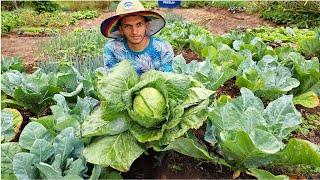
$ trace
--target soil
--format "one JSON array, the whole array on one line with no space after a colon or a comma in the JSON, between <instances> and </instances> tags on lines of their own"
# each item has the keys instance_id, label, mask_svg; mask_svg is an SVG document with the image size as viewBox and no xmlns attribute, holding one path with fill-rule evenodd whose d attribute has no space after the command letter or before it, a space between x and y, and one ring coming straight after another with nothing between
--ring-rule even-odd
<instances>
[{"instance_id":1,"label":"soil","mask_svg":"<svg viewBox=\"0 0 320 180\"><path fill-rule=\"evenodd\" d=\"M233 178L233 172L226 167L188 157L178 153L170 151L163 154L149 150L148 152L137 159L132 165L130 171L122 174L125 179L229 179ZM256 14L248 14L244 12L236 13L232 13L225 9L213 7L207 7L205 8L192 8L186 9L182 8L168 9L155 9L155 11L161 14L170 13L175 13L184 17L189 21L194 22L208 29L214 35L220 35L231 30L241 30L267 24L273 26L277 25L262 19ZM22 57L24 62L30 70L38 58L36 54L38 48L37 46L39 42L45 40L47 34L33 34L12 32L8 34L1 34L1 58L6 57ZM80 23L64 29L62 31L71 30L78 27L87 28L100 26L101 22L108 17L114 14L114 12L105 12L97 18L78 21ZM231 79L225 83L222 87L217 90L218 97L224 94L228 94L233 98L240 95L240 91L234 84L235 80ZM194 60L202 61L201 57L197 54L193 52L187 47L180 52L175 52L183 55L187 62ZM306 137L296 134L293 136L305 139L320 145L320 130L311 131L314 136ZM319 112L320 107L309 109L298 107L299 111L305 116L309 112ZM204 126L199 129L194 131L196 135L199 139L203 139L205 131ZM255 178L243 172L238 178L243 179L250 179ZM286 173L273 168L272 170L275 174ZM289 176L297 179L303 179L307 177L298 176ZM313 178L320 178L320 176L313 176ZM25 117L29 113L23 113Z\"/></svg>"},{"instance_id":2,"label":"soil","mask_svg":"<svg viewBox=\"0 0 320 180\"><path fill-rule=\"evenodd\" d=\"M207 161L199 160L183 155L173 151L168 151L163 153L153 152L152 150L148 150L148 155L144 154L135 161L132 165L130 171L122 174L125 179L232 179L233 173L228 167L221 166L215 165L211 162ZM244 179L252 179L253 177L244 172L240 174L239 178Z\"/></svg>"},{"instance_id":3,"label":"soil","mask_svg":"<svg viewBox=\"0 0 320 180\"><path fill-rule=\"evenodd\" d=\"M20 135L25 126L30 122L30 117L34 117L36 115L28 109L24 108L20 108L22 109L18 109L18 110L22 116L23 118L22 122L19 128L19 131L11 141L12 142L18 142L19 140Z\"/></svg>"}]
</instances>

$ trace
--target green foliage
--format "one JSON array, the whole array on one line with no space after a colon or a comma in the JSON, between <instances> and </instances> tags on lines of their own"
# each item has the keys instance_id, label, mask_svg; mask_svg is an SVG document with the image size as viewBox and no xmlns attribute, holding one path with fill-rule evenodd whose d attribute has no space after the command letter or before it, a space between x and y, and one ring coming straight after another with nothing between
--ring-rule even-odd
<instances>
[{"instance_id":1,"label":"green foliage","mask_svg":"<svg viewBox=\"0 0 320 180\"><path fill-rule=\"evenodd\" d=\"M289 177L285 175L280 175L276 176L272 174L267 171L259 169L252 168L248 170L251 172L249 174L256 177L256 178L261 179L270 179L277 180L275 179L284 180L289 180Z\"/></svg>"},{"instance_id":2,"label":"green foliage","mask_svg":"<svg viewBox=\"0 0 320 180\"><path fill-rule=\"evenodd\" d=\"M78 95L76 103L70 103L65 100L69 97L65 97L61 94L57 94L52 98L58 103L55 105L50 106L53 115L46 116L42 116L42 117L37 119L35 118L30 119L34 122L37 122L41 124L51 131L51 132L60 131L69 127L73 127L74 129L75 135L80 138L82 135L82 133L80 129L80 126L93 109L93 107L97 104L97 100L87 96L84 98L80 98ZM51 122L49 121L52 120ZM50 126L48 125L51 124Z\"/></svg>"},{"instance_id":3,"label":"green foliage","mask_svg":"<svg viewBox=\"0 0 320 180\"><path fill-rule=\"evenodd\" d=\"M181 21L181 22L185 20L185 19L182 15L174 13L168 13L164 14L164 17L167 23L173 23L177 21Z\"/></svg>"},{"instance_id":4,"label":"green foliage","mask_svg":"<svg viewBox=\"0 0 320 180\"><path fill-rule=\"evenodd\" d=\"M10 179L14 180L17 179L17 178L14 173L13 168L13 159L16 153L22 152L22 149L17 142L10 142L8 143L1 143L1 179Z\"/></svg>"},{"instance_id":5,"label":"green foliage","mask_svg":"<svg viewBox=\"0 0 320 180\"><path fill-rule=\"evenodd\" d=\"M8 72L6 71L12 70L16 70L20 72L25 72L25 64L24 66L23 61L21 57L15 57L11 58L3 58L1 61L1 73Z\"/></svg>"},{"instance_id":6,"label":"green foliage","mask_svg":"<svg viewBox=\"0 0 320 180\"><path fill-rule=\"evenodd\" d=\"M145 8L146 9L153 9L157 7L158 7L158 3L157 0L150 0L152 1L148 0L150 1L141 1L141 2Z\"/></svg>"},{"instance_id":7,"label":"green foliage","mask_svg":"<svg viewBox=\"0 0 320 180\"><path fill-rule=\"evenodd\" d=\"M42 28L28 27L24 27L22 28L21 29L21 30L27 32L38 33L43 32L43 29Z\"/></svg>"},{"instance_id":8,"label":"green foliage","mask_svg":"<svg viewBox=\"0 0 320 180\"><path fill-rule=\"evenodd\" d=\"M58 10L62 7L60 5L57 1L32 1L32 5L35 11L39 13L44 12L53 12Z\"/></svg>"},{"instance_id":9,"label":"green foliage","mask_svg":"<svg viewBox=\"0 0 320 180\"><path fill-rule=\"evenodd\" d=\"M78 2L80 1L61 1L60 3L63 10L66 11L83 11L90 10L88 11L104 10L110 6L115 1L81 1L81 3Z\"/></svg>"},{"instance_id":10,"label":"green foliage","mask_svg":"<svg viewBox=\"0 0 320 180\"><path fill-rule=\"evenodd\" d=\"M296 130L301 122L301 114L295 108L292 102L292 95L285 95L269 103L266 109L260 99L254 96L252 92L245 88L241 88L241 95L231 102L221 106L215 107L209 114L209 119L213 125L207 133L208 139L215 139L212 143L218 143L226 160L232 167L237 169L246 168L257 168L262 166L266 166L292 164L305 164L315 166L320 166L320 159L319 146L308 141L292 138L286 145L284 142L290 135L292 131Z\"/></svg>"},{"instance_id":11,"label":"green foliage","mask_svg":"<svg viewBox=\"0 0 320 180\"><path fill-rule=\"evenodd\" d=\"M65 60L74 58L78 57L79 60L83 59L83 57L101 57L102 55L104 45L106 40L101 34L98 28L93 29L75 29L75 31L70 31L64 34L58 34L53 38L47 39L46 41L39 44L39 48L40 55L44 56L47 59L61 60Z\"/></svg>"},{"instance_id":12,"label":"green foliage","mask_svg":"<svg viewBox=\"0 0 320 180\"><path fill-rule=\"evenodd\" d=\"M306 177L306 178L311 179L317 178L320 173L320 169L319 165L318 167L310 165L300 164L296 164L298 165L283 165L281 166L277 165L267 168L269 171L276 172L283 174L297 174Z\"/></svg>"},{"instance_id":13,"label":"green foliage","mask_svg":"<svg viewBox=\"0 0 320 180\"><path fill-rule=\"evenodd\" d=\"M304 119L303 117L302 123L298 129L297 128L297 132L302 133L300 134L306 135L310 133L310 131L315 130L320 128L320 120L319 122L320 116L320 112L319 112L315 114L307 114L307 115Z\"/></svg>"},{"instance_id":14,"label":"green foliage","mask_svg":"<svg viewBox=\"0 0 320 180\"><path fill-rule=\"evenodd\" d=\"M70 127L64 130L58 135L55 138L45 127L38 123L34 122L30 122L23 130L20 136L19 145L28 151L15 154L13 161L13 169L16 176L20 179L28 178L33 179L41 179L45 177L49 179L57 178L61 179L64 177L67 179L84 177L84 173L86 172L86 162L82 153L84 146L83 144L74 134L73 128Z\"/></svg>"},{"instance_id":15,"label":"green foliage","mask_svg":"<svg viewBox=\"0 0 320 180\"><path fill-rule=\"evenodd\" d=\"M221 7L226 8L230 11L234 13L238 12L245 11L247 6L248 6L246 1L214 1L213 4L216 7Z\"/></svg>"},{"instance_id":16,"label":"green foliage","mask_svg":"<svg viewBox=\"0 0 320 180\"><path fill-rule=\"evenodd\" d=\"M41 33L56 34L61 32L61 30L59 29L44 28L28 27L22 27L20 30L23 32L28 32L37 33Z\"/></svg>"},{"instance_id":17,"label":"green foliage","mask_svg":"<svg viewBox=\"0 0 320 180\"><path fill-rule=\"evenodd\" d=\"M8 11L12 11L20 9L27 8L34 9L34 2L32 1L2 1L1 4L1 10Z\"/></svg>"},{"instance_id":18,"label":"green foliage","mask_svg":"<svg viewBox=\"0 0 320 180\"><path fill-rule=\"evenodd\" d=\"M286 42L297 43L297 42L307 38L314 37L316 34L313 30L303 29L298 28L294 27L295 28L285 27L275 27L267 26L263 26L261 27L254 28L252 29L248 29L245 31L250 32L251 32L262 40L266 42L271 42L282 43Z\"/></svg>"},{"instance_id":19,"label":"green foliage","mask_svg":"<svg viewBox=\"0 0 320 180\"><path fill-rule=\"evenodd\" d=\"M18 11L10 11L12 12L6 11L2 11L1 14L1 32L9 32L13 30L13 29L19 25L20 25L21 20L17 12Z\"/></svg>"},{"instance_id":20,"label":"green foliage","mask_svg":"<svg viewBox=\"0 0 320 180\"><path fill-rule=\"evenodd\" d=\"M198 7L202 7L210 5L214 4L213 3L212 1L181 1L181 5L180 6L184 8L189 8Z\"/></svg>"},{"instance_id":21,"label":"green foliage","mask_svg":"<svg viewBox=\"0 0 320 180\"><path fill-rule=\"evenodd\" d=\"M28 9L22 9L20 15L21 20L23 24L23 25L31 27L34 26L36 27L41 26L57 27L64 27L70 25L72 21L72 17L68 14L60 12L61 11L47 12L37 13L36 11Z\"/></svg>"},{"instance_id":22,"label":"green foliage","mask_svg":"<svg viewBox=\"0 0 320 180\"><path fill-rule=\"evenodd\" d=\"M221 36L212 37L201 32L198 36L190 35L189 45L191 49L201 55L204 59L209 60L220 66L226 66L233 68L238 71L236 85L242 87L246 87L253 91L257 95L265 100L273 99L282 94L286 94L291 93L299 96L295 98L295 103L303 105L310 108L317 106L319 101L317 97L319 86L319 63L317 57L308 61L294 49L290 46L284 47L280 47L273 49L263 42L250 31L246 33L231 31ZM286 31L290 37L293 33L296 39L302 39L306 36L314 35L314 31L296 31L297 35L291 28L287 28ZM278 29L283 31L283 27ZM281 81L272 81L276 79Z\"/></svg>"},{"instance_id":23,"label":"green foliage","mask_svg":"<svg viewBox=\"0 0 320 180\"><path fill-rule=\"evenodd\" d=\"M289 42L290 43L295 44L292 46L298 46L297 48L298 52L299 52L306 56L306 59L311 59L312 57L316 57L320 58L320 52L319 48L320 44L320 39L318 38L320 34L319 28L316 28L312 30L308 29L301 29L294 27L295 28L285 27L278 27L262 26L264 27L259 27L252 29L247 29L246 32L252 32L253 34L261 39L266 42L283 43Z\"/></svg>"},{"instance_id":24,"label":"green foliage","mask_svg":"<svg viewBox=\"0 0 320 180\"><path fill-rule=\"evenodd\" d=\"M115 12L120 1L112 1L111 4L105 9L107 10Z\"/></svg>"},{"instance_id":25,"label":"green foliage","mask_svg":"<svg viewBox=\"0 0 320 180\"><path fill-rule=\"evenodd\" d=\"M19 111L16 109L6 108L2 110L1 111L1 143L11 141L16 135L19 131L23 118Z\"/></svg>"},{"instance_id":26,"label":"green foliage","mask_svg":"<svg viewBox=\"0 0 320 180\"><path fill-rule=\"evenodd\" d=\"M101 138L98 138L85 148L84 155L88 161L92 163L110 166L120 171L124 172L128 171L132 163L136 159L148 148L161 149L185 134L190 129L198 129L206 119L208 113L206 107L209 102L209 98L214 92L203 87L201 83L186 75L176 74L169 72L153 71L149 71L143 74L139 77L129 60L123 60L108 73L98 74L97 88L100 95L101 104L97 109L93 111L92 116L87 118L82 125L82 129L85 129L84 137L89 137L100 134ZM165 105L165 110L163 114L154 113L151 117L141 114L134 110L133 100L138 93L146 89L146 87L156 89L164 97ZM150 110L155 111L160 107L154 107ZM110 126L110 123L119 125ZM149 108L153 103L148 103ZM109 134L117 130L118 132ZM158 123L153 123L158 120ZM100 151L95 150L100 149Z\"/></svg>"},{"instance_id":27,"label":"green foliage","mask_svg":"<svg viewBox=\"0 0 320 180\"><path fill-rule=\"evenodd\" d=\"M214 6L219 7L229 8L232 7L246 7L247 3L246 1L214 1L212 2Z\"/></svg>"},{"instance_id":28,"label":"green foliage","mask_svg":"<svg viewBox=\"0 0 320 180\"><path fill-rule=\"evenodd\" d=\"M317 34L313 37L311 37L303 39L298 42L298 50L308 58L308 59L312 57L318 57L320 60L320 27L316 28L315 27L314 32Z\"/></svg>"},{"instance_id":29,"label":"green foliage","mask_svg":"<svg viewBox=\"0 0 320 180\"><path fill-rule=\"evenodd\" d=\"M79 21L77 20L86 19L90 19L98 17L100 14L100 12L95 10L93 11L85 10L87 11L77 11L73 12L70 14L72 18L71 23L73 24L75 24Z\"/></svg>"},{"instance_id":30,"label":"green foliage","mask_svg":"<svg viewBox=\"0 0 320 180\"><path fill-rule=\"evenodd\" d=\"M248 88L257 95L265 100L273 100L287 93L294 88L299 87L300 83L297 79L293 78L289 68L285 67L276 60L276 59L269 55L265 55L257 64L250 59L243 60L240 65L237 71L238 71L237 79L235 84L239 87L246 87Z\"/></svg>"},{"instance_id":31,"label":"green foliage","mask_svg":"<svg viewBox=\"0 0 320 180\"><path fill-rule=\"evenodd\" d=\"M174 49L180 51L184 47L190 42L192 37L203 34L205 35L210 34L210 32L202 27L199 27L198 25L184 21L176 21L172 20L171 22L167 23L166 27L163 28L156 36L167 41L171 44Z\"/></svg>"},{"instance_id":32,"label":"green foliage","mask_svg":"<svg viewBox=\"0 0 320 180\"><path fill-rule=\"evenodd\" d=\"M79 28L64 34L57 34L54 38L46 39L46 41L42 42L38 45L39 48L40 60L37 65L37 66L41 68L47 72L51 71L56 72L57 68L57 62L74 66L78 71L82 74L95 71L99 67L103 67L103 48L107 40L100 32L99 28L89 29L83 29Z\"/></svg>"},{"instance_id":33,"label":"green foliage","mask_svg":"<svg viewBox=\"0 0 320 180\"><path fill-rule=\"evenodd\" d=\"M306 60L305 57L295 52L289 52L288 54L284 52L284 55L282 55L284 61L289 63L289 64L293 63L294 70L293 73L294 77L300 81L300 85L296 88L292 90L293 95L309 93L307 91L311 91L316 94L314 95L316 99L313 100L314 103L317 104L318 100L317 96L320 96L320 78L319 65L320 67L319 61L317 58L313 58L309 60Z\"/></svg>"},{"instance_id":34,"label":"green foliage","mask_svg":"<svg viewBox=\"0 0 320 180\"><path fill-rule=\"evenodd\" d=\"M264 6L261 6L260 13L263 18L271 20L273 22L281 24L285 24L292 27L306 28L310 28L319 26L320 24L320 11L319 13L320 2L312 1L282 1L272 1L268 2L262 2Z\"/></svg>"},{"instance_id":35,"label":"green foliage","mask_svg":"<svg viewBox=\"0 0 320 180\"><path fill-rule=\"evenodd\" d=\"M16 106L21 107L28 109L34 113L35 113L38 118L53 102L53 98L52 100L53 95L61 91L62 89L58 84L57 78L52 74L42 74L39 70L32 74L21 73L15 70L11 70L1 74L1 83L2 91L12 99L6 99L2 102L8 103L7 104L10 108L11 106L16 107Z\"/></svg>"},{"instance_id":36,"label":"green foliage","mask_svg":"<svg viewBox=\"0 0 320 180\"><path fill-rule=\"evenodd\" d=\"M175 17L170 20L169 30L160 33L177 47L189 46L206 60L200 63L194 61L188 64L180 57L176 57L173 67L176 72L193 76L188 84L181 76L167 77L165 86L164 79L156 80L159 74L150 72L138 78L138 83L131 83L137 79L129 69L118 67L107 79L100 76L92 77L92 72L103 66L102 53L106 39L101 35L98 29L77 29L64 35L59 34L39 45L43 59L39 64L43 72L49 73L51 70L55 75L39 75L27 78L16 71L7 72L13 69L19 70L21 60L2 61L2 90L19 99L6 101L9 105L18 105L32 109L40 117L43 108L51 108L53 115L30 120L42 124L47 131L40 127L28 128L23 132L21 146L31 152L16 155L15 163L4 161L2 177L13 178L13 171L21 178L59 178L75 172L81 177L88 178L82 171L86 164L82 157L72 157L66 161L60 161L59 153L50 151L56 142L82 154L83 147L70 147L66 142L74 137L69 132L71 126L76 137L81 134L89 139L93 136L102 136L99 140L93 141L84 152L89 162L111 166L116 169L126 171L135 159L148 148L152 147L159 151L174 150L189 156L239 168L255 167L260 165L289 164L305 163L311 164L320 162L316 146L303 140L292 139L286 147L284 143L292 130L296 128L298 114L293 109L291 99L292 95L286 95L264 107L260 99L242 89L242 96L232 102L231 98L215 104L217 107L207 107L207 102L199 104L192 101L207 93L199 90L205 87L211 90L216 90L227 80L235 76L238 69L238 75L254 81L258 72L269 75L265 80L286 81L289 77L298 79L301 84L292 90L284 86L286 93L298 94L312 92L319 93L319 59L306 60L290 46L273 49L253 35L260 33L262 41L273 42L278 41L287 42L311 38L319 39L319 34L315 36L314 32L288 28L270 29L266 36L264 30L244 34L232 31L222 36L214 37L207 31L195 25L175 21ZM134 119L140 117L130 112L132 97L145 86L158 86L163 94L164 88L168 88L167 98L171 96L169 101L170 115L176 118L152 129L139 127ZM209 118L215 127L210 126L217 150L222 147L223 159L219 159L206 151L209 147L199 147L185 129L198 127L206 117L208 109L212 110ZM320 127L318 121L320 114L305 118L297 131L305 134ZM98 97L98 93L94 91L95 79L99 79L101 105L93 110L96 101L86 96ZM92 174L99 178L100 173L109 172L95 164ZM2 149L2 153L11 158L22 150L12 151ZM7 140L12 137L12 124L2 122L2 128L10 126ZM268 173L255 171L256 177L275 177ZM55 136L64 128L68 128L53 141L46 131ZM131 91L116 89L120 86L136 87ZM265 37L269 35L275 30L282 36L274 37ZM188 92L188 102L183 103L183 108L178 107ZM1 118L13 119L8 114L2 113ZM43 162L39 163L39 154L43 153ZM111 178L121 178L115 171ZM45 79L49 79L53 85L49 87ZM32 136L30 129L36 129L33 133L41 136ZM315 172L319 172L318 168L308 168ZM274 78L273 73L284 76ZM38 32L36 27L28 30ZM301 96L300 101L306 100L305 96ZM43 152L40 147L50 149ZM58 162L66 163L70 166L64 166ZM293 120L286 124L286 118ZM178 138L181 134L189 137ZM286 69L284 74L278 69ZM188 90L184 89L190 86L195 86ZM278 112L280 105L283 112ZM58 87L59 91L51 92ZM303 159L298 153L304 154ZM29 143L30 138L35 141ZM23 167L27 172L22 172ZM106 174L103 178L110 177ZM269 68L276 71L271 72ZM44 157L48 156L50 161Z\"/></svg>"},{"instance_id":37,"label":"green foliage","mask_svg":"<svg viewBox=\"0 0 320 180\"><path fill-rule=\"evenodd\" d=\"M208 60L202 62L192 61L188 64L186 64L186 61L180 54L173 59L173 72L181 74L184 74L191 75L196 79L204 84L206 88L212 90L216 90L220 87L228 80L236 76L236 71L231 68L227 66L219 66ZM208 52L211 53L213 52Z\"/></svg>"},{"instance_id":38,"label":"green foliage","mask_svg":"<svg viewBox=\"0 0 320 180\"><path fill-rule=\"evenodd\" d=\"M94 87L93 88L94 78L95 72L91 71L87 71L81 75L79 71L75 68L75 67L67 65L61 64L58 68L59 70L57 74L58 80L59 80L59 84L63 84L64 89L59 93L62 95L66 97L69 101L73 100L76 101L77 97L85 97L85 96L98 98L97 97Z\"/></svg>"},{"instance_id":39,"label":"green foliage","mask_svg":"<svg viewBox=\"0 0 320 180\"><path fill-rule=\"evenodd\" d=\"M40 14L36 11L28 8L21 9L9 12L6 11L1 13L2 21L1 26L2 32L9 32L15 29L19 25L24 27L22 28L37 28L40 26L44 26L52 28L59 28L68 26L72 24L77 24L78 20L85 19L89 19L94 18L100 15L100 12L96 10L90 11L87 10L83 11L76 11L71 13L67 13L59 11L55 11L51 12L43 11ZM33 29L27 32L42 32L37 29ZM36 2L41 2L39 1L33 1Z\"/></svg>"},{"instance_id":40,"label":"green foliage","mask_svg":"<svg viewBox=\"0 0 320 180\"><path fill-rule=\"evenodd\" d=\"M71 13L71 16L75 19L79 20L84 19L91 19L99 16L100 14L100 12L95 10L93 11L87 10L85 11L76 11Z\"/></svg>"}]
</instances>

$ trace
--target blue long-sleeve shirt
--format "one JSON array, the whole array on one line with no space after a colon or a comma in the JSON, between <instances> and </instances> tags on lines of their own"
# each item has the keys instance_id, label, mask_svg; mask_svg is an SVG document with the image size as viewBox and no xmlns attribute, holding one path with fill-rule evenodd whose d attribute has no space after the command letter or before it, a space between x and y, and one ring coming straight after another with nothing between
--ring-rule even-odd
<instances>
[{"instance_id":1,"label":"blue long-sleeve shirt","mask_svg":"<svg viewBox=\"0 0 320 180\"><path fill-rule=\"evenodd\" d=\"M165 72L169 72L172 71L172 61L174 54L172 47L169 43L161 39L150 36L150 42L146 49L141 52L136 52L129 49L128 45L125 38L109 40L106 44L104 48L104 67L106 72L108 73L110 69L118 63L123 60L130 60L133 66L135 67L137 74L141 75L143 73L149 70L157 70Z\"/></svg>"}]
</instances>

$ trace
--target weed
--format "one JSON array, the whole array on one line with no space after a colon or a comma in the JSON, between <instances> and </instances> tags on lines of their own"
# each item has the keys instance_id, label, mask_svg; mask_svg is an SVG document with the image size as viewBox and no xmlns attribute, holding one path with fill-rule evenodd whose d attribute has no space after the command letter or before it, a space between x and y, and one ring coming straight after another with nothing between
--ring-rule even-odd
<instances>
[{"instance_id":1,"label":"weed","mask_svg":"<svg viewBox=\"0 0 320 180\"><path fill-rule=\"evenodd\" d=\"M273 172L277 172L277 174L292 174L301 175L305 177L307 179L313 179L313 176L317 176L320 172L320 167L311 166L309 165L299 164L297 165L288 165L274 166L270 168L267 168L267 170L269 170Z\"/></svg>"},{"instance_id":2,"label":"weed","mask_svg":"<svg viewBox=\"0 0 320 180\"><path fill-rule=\"evenodd\" d=\"M306 135L310 133L310 131L312 131L314 129L320 128L320 112L319 112L315 114L308 114L307 117L303 119L302 123L298 129L297 132L302 133L300 134Z\"/></svg>"},{"instance_id":3,"label":"weed","mask_svg":"<svg viewBox=\"0 0 320 180\"><path fill-rule=\"evenodd\" d=\"M169 164L168 166L172 171L177 172L182 170L182 164L178 163L180 164L175 164L177 163L173 164Z\"/></svg>"}]
</instances>

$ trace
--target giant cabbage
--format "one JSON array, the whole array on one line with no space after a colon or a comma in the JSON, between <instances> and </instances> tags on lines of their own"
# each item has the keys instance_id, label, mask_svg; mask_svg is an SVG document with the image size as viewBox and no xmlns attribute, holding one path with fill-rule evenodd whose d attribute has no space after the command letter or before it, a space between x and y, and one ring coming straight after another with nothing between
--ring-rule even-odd
<instances>
[{"instance_id":1,"label":"giant cabbage","mask_svg":"<svg viewBox=\"0 0 320 180\"><path fill-rule=\"evenodd\" d=\"M182 136L190 129L198 129L208 117L208 112L207 107L209 103L209 99L214 92L205 88L202 83L187 75L156 71L154 70L146 72L139 77L134 68L128 60L123 60L110 70L109 74L101 73L97 75L97 88L100 95L101 103L82 124L82 135L86 137L93 137L91 142L84 150L84 155L88 162L105 166L109 166L120 171L124 172L128 171L133 161L139 157L143 152L149 148L157 150L162 150L172 143L178 138Z\"/></svg>"}]
</instances>

